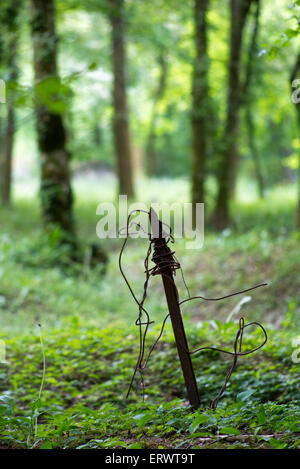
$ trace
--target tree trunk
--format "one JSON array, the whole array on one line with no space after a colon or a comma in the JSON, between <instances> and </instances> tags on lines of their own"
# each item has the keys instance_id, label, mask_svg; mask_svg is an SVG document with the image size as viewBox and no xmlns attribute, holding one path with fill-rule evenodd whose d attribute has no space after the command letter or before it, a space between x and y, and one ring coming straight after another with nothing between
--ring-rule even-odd
<instances>
[{"instance_id":1,"label":"tree trunk","mask_svg":"<svg viewBox=\"0 0 300 469\"><path fill-rule=\"evenodd\" d=\"M0 183L1 191L1 205L8 207L11 203L11 192L12 170L12 156L14 140L15 126L15 109L10 97L10 102L7 103L7 113L3 141L1 149L1 179ZM21 4L20 0L13 0L9 5L5 13L5 25L7 28L7 34L8 40L3 46L8 73L8 81L12 82L16 82L18 78L18 69L16 61L17 57L18 39L18 20Z\"/></svg>"},{"instance_id":2,"label":"tree trunk","mask_svg":"<svg viewBox=\"0 0 300 469\"><path fill-rule=\"evenodd\" d=\"M110 18L112 33L112 49L113 71L113 103L114 113L113 124L115 153L116 157L119 183L119 193L134 198L133 176L132 163L132 157L129 126L129 121L126 90L126 62L125 51L124 0L109 0L110 4Z\"/></svg>"},{"instance_id":3,"label":"tree trunk","mask_svg":"<svg viewBox=\"0 0 300 469\"><path fill-rule=\"evenodd\" d=\"M257 44L257 40L259 29L260 5L260 0L255 0L256 6L254 17L254 25L253 32L249 48L248 59L246 70L246 75L242 94L243 104L245 108L245 118L248 136L249 148L253 161L258 191L260 198L264 198L264 178L259 155L256 144L255 133L255 126L252 109L253 103L253 95L252 91L253 83L253 75L258 49Z\"/></svg>"},{"instance_id":4,"label":"tree trunk","mask_svg":"<svg viewBox=\"0 0 300 469\"><path fill-rule=\"evenodd\" d=\"M238 160L238 148L237 144L239 121L239 112L241 101L240 64L241 58L243 34L246 18L250 8L251 0L231 0L231 26L230 49L228 81L227 113L224 136L224 144L218 178L218 191L215 211L213 219L214 223L218 229L223 229L230 224L229 202L232 191L232 184L235 178L234 176L237 170Z\"/></svg>"},{"instance_id":5,"label":"tree trunk","mask_svg":"<svg viewBox=\"0 0 300 469\"><path fill-rule=\"evenodd\" d=\"M9 104L6 122L5 133L3 145L1 153L1 204L5 207L9 207L11 203L11 192L12 170L12 153L13 149L15 121L14 110L13 106Z\"/></svg>"},{"instance_id":6,"label":"tree trunk","mask_svg":"<svg viewBox=\"0 0 300 469\"><path fill-rule=\"evenodd\" d=\"M296 228L300 230L300 153L299 151L298 161L299 159L298 174L298 200L296 212ZM296 60L291 74L290 79L291 86L293 91L294 86L293 83L296 78L300 79L300 52L299 52ZM297 113L298 133L298 138L300 141L300 101L298 102L294 101L295 107ZM299 85L297 82L297 87L299 87Z\"/></svg>"},{"instance_id":7,"label":"tree trunk","mask_svg":"<svg viewBox=\"0 0 300 469\"><path fill-rule=\"evenodd\" d=\"M205 197L205 187L204 189L206 170L207 138L207 127L206 123L207 119L209 99L208 94L208 65L207 42L207 24L206 19L209 0L194 0L195 43L196 49L196 55L194 63L192 94L192 111L191 115L192 137L192 191L193 219L195 215L196 203L204 203Z\"/></svg>"},{"instance_id":8,"label":"tree trunk","mask_svg":"<svg viewBox=\"0 0 300 469\"><path fill-rule=\"evenodd\" d=\"M255 174L257 183L258 193L260 198L264 198L264 193L265 189L264 180L259 154L256 144L255 135L255 128L252 110L250 104L246 107L246 114L245 116L248 134L249 147L253 161Z\"/></svg>"},{"instance_id":9,"label":"tree trunk","mask_svg":"<svg viewBox=\"0 0 300 469\"><path fill-rule=\"evenodd\" d=\"M46 227L56 226L62 230L62 242L73 242L74 238L73 211L73 200L71 187L69 166L70 160L70 155L66 148L66 132L61 115L49 110L47 106L39 102L37 97L36 102L36 124L39 150L41 155L41 198L43 219ZM54 0L31 0L31 27L33 42L35 83L39 83L50 77L58 78L57 69L57 38L55 32L55 11Z\"/></svg>"},{"instance_id":10,"label":"tree trunk","mask_svg":"<svg viewBox=\"0 0 300 469\"><path fill-rule=\"evenodd\" d=\"M165 93L166 88L166 84L168 69L168 63L166 59L165 54L162 52L159 57L158 60L160 68L160 74L157 88L154 94L154 98L151 116L149 130L146 147L146 156L147 172L148 176L154 175L157 171L157 156L155 147L156 139L156 125L158 110L157 110L159 102L163 97Z\"/></svg>"}]
</instances>

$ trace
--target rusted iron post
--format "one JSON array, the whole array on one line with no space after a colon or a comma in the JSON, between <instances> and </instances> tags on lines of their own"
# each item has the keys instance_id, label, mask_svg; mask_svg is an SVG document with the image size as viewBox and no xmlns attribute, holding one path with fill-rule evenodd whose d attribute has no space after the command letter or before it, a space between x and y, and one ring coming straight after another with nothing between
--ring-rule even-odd
<instances>
[{"instance_id":1,"label":"rusted iron post","mask_svg":"<svg viewBox=\"0 0 300 469\"><path fill-rule=\"evenodd\" d=\"M166 239L169 235L163 231L162 223L158 218L156 213L151 207L150 214L150 218L152 234L154 245L154 253L153 260L159 263L160 267L159 273L161 274L171 320L178 353L185 382L189 401L192 407L196 410L200 405L200 399L199 394L187 341L183 322L180 309L178 292L174 280L173 272L171 266L173 259L172 253L167 244Z\"/></svg>"}]
</instances>

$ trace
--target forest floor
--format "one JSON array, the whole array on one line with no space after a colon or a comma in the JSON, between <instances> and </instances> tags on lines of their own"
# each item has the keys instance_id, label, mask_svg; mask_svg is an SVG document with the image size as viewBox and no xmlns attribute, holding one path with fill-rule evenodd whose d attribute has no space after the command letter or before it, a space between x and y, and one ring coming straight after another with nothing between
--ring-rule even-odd
<instances>
[{"instance_id":1,"label":"forest floor","mask_svg":"<svg viewBox=\"0 0 300 469\"><path fill-rule=\"evenodd\" d=\"M184 241L176 241L176 254L182 265L191 295L220 296L264 282L270 286L219 302L195 302L182 307L190 349L208 345L232 350L240 315L244 316L247 322L260 320L267 329L269 341L261 350L241 358L216 411L209 409L209 405L224 383L226 372L231 362L230 357L215 351L204 351L193 356L201 400L201 410L193 411L188 407L170 323L154 352L144 373L144 401L140 379L136 379L128 400L124 398L138 355L138 332L134 322L138 312L118 271L119 240L102 241L102 245L109 253L109 261L105 274L101 268L89 269L80 264L70 265L63 251L59 250L55 236L49 242L41 232L37 205L31 199L18 201L14 210L0 213L0 304L1 324L0 337L5 343L6 359L0 366L0 446L17 448L289 448L300 448L300 364L295 362L297 348L293 340L300 336L300 277L299 234L293 230L294 204L276 193L271 201L245 203L235 207L235 225L231 231L215 234L207 227L204 248L199 252L185 249ZM124 259L124 266L138 295L142 293L143 258L147 247L146 240L130 240ZM154 321L147 343L148 349L158 335L165 310L159 278L153 278L149 292L148 308ZM81 239L93 241L97 219L95 213L96 202L83 203L79 200L76 207L76 217ZM252 327L245 332L244 351L260 344L263 338L259 329ZM177 278L181 299L187 296L180 274Z\"/></svg>"}]
</instances>

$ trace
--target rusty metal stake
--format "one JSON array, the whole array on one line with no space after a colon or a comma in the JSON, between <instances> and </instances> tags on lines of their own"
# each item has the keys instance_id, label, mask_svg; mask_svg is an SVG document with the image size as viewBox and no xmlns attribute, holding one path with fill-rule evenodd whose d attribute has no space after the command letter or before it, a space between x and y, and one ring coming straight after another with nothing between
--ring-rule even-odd
<instances>
[{"instance_id":1,"label":"rusty metal stake","mask_svg":"<svg viewBox=\"0 0 300 469\"><path fill-rule=\"evenodd\" d=\"M176 345L187 390L188 398L191 405L195 410L200 407L200 399L199 394L187 341L183 322L180 309L178 291L175 284L172 269L170 266L173 256L171 251L167 245L166 238L168 235L163 230L162 222L158 218L156 213L151 207L150 214L151 228L153 237L154 247L154 258L163 258L160 270L171 320L175 338ZM162 267L165 262L166 266Z\"/></svg>"}]
</instances>

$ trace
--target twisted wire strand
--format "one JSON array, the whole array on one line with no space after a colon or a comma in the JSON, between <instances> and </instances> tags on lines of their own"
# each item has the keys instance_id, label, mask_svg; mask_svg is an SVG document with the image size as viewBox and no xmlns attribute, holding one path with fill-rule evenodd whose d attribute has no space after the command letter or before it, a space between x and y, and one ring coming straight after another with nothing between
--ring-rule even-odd
<instances>
[{"instance_id":1,"label":"twisted wire strand","mask_svg":"<svg viewBox=\"0 0 300 469\"><path fill-rule=\"evenodd\" d=\"M205 347L201 347L193 351L188 351L191 355L196 353L200 351L209 350L217 351L221 353L227 354L233 356L233 360L231 365L228 369L226 375L225 381L218 395L211 402L210 407L215 410L217 406L220 399L226 390L229 381L236 367L237 363L238 357L248 355L254 353L265 345L268 339L266 330L261 324L255 321L249 323L245 325L245 321L243 317L239 319L239 328L237 332L233 346L233 352L219 348L207 346ZM264 339L262 343L258 346L254 348L244 352L242 352L242 347L243 335L245 328L255 325L263 331L264 335Z\"/></svg>"},{"instance_id":2,"label":"twisted wire strand","mask_svg":"<svg viewBox=\"0 0 300 469\"><path fill-rule=\"evenodd\" d=\"M149 214L145 211L140 209L131 211L128 215L126 227L126 236L122 245L119 256L119 268L133 298L138 306L138 316L134 324L139 327L139 354L129 386L126 397L128 398L137 372L138 370L140 374L143 392L143 399L144 397L144 385L143 372L144 368L143 363L145 352L145 343L149 325L155 321L150 321L150 316L148 312L144 307L144 303L147 296L147 289L150 276L149 269L149 260L152 249L151 242L149 244L146 256L144 261L145 273L146 273L145 278L142 298L139 302L126 276L122 266L122 257L128 240L129 234L130 219L134 213L139 213L143 212ZM142 322L142 316L144 312L146 319ZM145 326L144 332L143 330L143 326Z\"/></svg>"},{"instance_id":3,"label":"twisted wire strand","mask_svg":"<svg viewBox=\"0 0 300 469\"><path fill-rule=\"evenodd\" d=\"M220 297L216 298L208 298L201 296L197 296L191 297L187 299L183 300L179 303L181 305L189 301L197 299L202 299L206 301L219 301L234 296L245 293L252 290L265 286L269 286L268 285L267 283L262 283L252 287L236 292Z\"/></svg>"},{"instance_id":4,"label":"twisted wire strand","mask_svg":"<svg viewBox=\"0 0 300 469\"><path fill-rule=\"evenodd\" d=\"M150 212L141 209L137 209L130 212L127 219L125 237L119 255L119 269L125 281L134 300L138 306L138 315L134 325L139 326L139 351L137 361L127 391L126 398L128 398L132 388L137 372L139 372L143 396L144 401L145 384L143 375L153 351L159 342L163 334L166 323L170 316L170 312L165 316L159 334L146 355L146 339L149 327L155 321L151 321L150 315L144 306L145 301L147 297L148 284L151 276L161 275L166 277L171 280L174 286L179 305L198 299L206 301L218 301L250 291L268 285L267 283L262 283L249 288L220 297L214 298L208 298L199 295L191 297L184 275L183 270L178 260L175 256L175 252L170 250L158 255L153 248L154 241L157 248L170 242L174 243L171 227L165 223L161 224L167 227L169 231L166 238L161 238L161 241L157 238L152 237L152 233L147 233L139 223L129 221L135 213L146 213L150 218ZM229 381L236 367L237 363L238 357L248 355L255 352L264 346L268 339L266 330L261 324L255 321L245 325L245 321L243 317L239 321L239 327L233 345L233 352L219 348L207 346L198 348L192 351L186 350L191 355L206 350L212 350L233 356L233 361L226 374L225 381L219 393L211 402L211 408L216 409L219 401L226 390ZM145 233L149 239L149 243L146 255L144 260L145 278L141 300L138 299L123 269L122 262L124 252L129 236L137 232L131 233L128 228L135 225ZM254 324L264 332L264 340L260 345L248 351L242 352L242 346L244 330ZM163 271L167 268L170 268L172 273L176 276L176 270L180 270L183 283L189 296L180 302L176 284L172 278ZM150 268L149 263L153 251L152 260L155 265ZM125 229L121 228L119 234Z\"/></svg>"}]
</instances>

